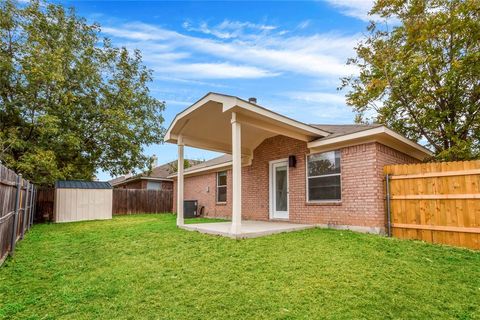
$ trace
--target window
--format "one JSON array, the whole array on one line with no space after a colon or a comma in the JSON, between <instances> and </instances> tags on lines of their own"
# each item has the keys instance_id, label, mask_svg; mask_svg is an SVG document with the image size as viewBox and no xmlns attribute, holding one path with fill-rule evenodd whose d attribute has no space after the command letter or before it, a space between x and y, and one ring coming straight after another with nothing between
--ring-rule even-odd
<instances>
[{"instance_id":1,"label":"window","mask_svg":"<svg viewBox=\"0 0 480 320\"><path fill-rule=\"evenodd\" d=\"M308 201L327 201L332 200L334 201L341 200L341 182L340 159L340 151L333 151L322 153L309 155L307 158L307 189Z\"/></svg>"},{"instance_id":2,"label":"window","mask_svg":"<svg viewBox=\"0 0 480 320\"><path fill-rule=\"evenodd\" d=\"M156 182L148 181L147 184L147 190L161 190L161 184L160 182Z\"/></svg>"},{"instance_id":3,"label":"window","mask_svg":"<svg viewBox=\"0 0 480 320\"><path fill-rule=\"evenodd\" d=\"M217 173L216 202L219 203L225 203L227 200L227 174L226 170L221 172L217 172Z\"/></svg>"}]
</instances>

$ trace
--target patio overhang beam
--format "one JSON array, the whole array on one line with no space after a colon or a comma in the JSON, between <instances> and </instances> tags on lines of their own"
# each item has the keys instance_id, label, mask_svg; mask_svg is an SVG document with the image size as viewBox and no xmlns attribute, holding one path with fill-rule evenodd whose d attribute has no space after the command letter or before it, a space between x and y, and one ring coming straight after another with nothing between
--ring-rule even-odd
<instances>
[{"instance_id":1,"label":"patio overhang beam","mask_svg":"<svg viewBox=\"0 0 480 320\"><path fill-rule=\"evenodd\" d=\"M226 153L231 153L231 145L229 144L213 140L205 139L200 139L183 135L182 134L183 144L186 146L198 148L211 151ZM246 147L242 147L241 150L242 157L248 158L252 156L253 151ZM173 135L174 139L178 141L178 136Z\"/></svg>"},{"instance_id":2,"label":"patio overhang beam","mask_svg":"<svg viewBox=\"0 0 480 320\"><path fill-rule=\"evenodd\" d=\"M310 134L306 133L302 133L297 130L288 130L292 129L285 126L281 126L272 122L252 117L241 113L237 113L237 121L245 125L253 127L264 130L276 135L283 135L299 140L308 142L315 138Z\"/></svg>"}]
</instances>

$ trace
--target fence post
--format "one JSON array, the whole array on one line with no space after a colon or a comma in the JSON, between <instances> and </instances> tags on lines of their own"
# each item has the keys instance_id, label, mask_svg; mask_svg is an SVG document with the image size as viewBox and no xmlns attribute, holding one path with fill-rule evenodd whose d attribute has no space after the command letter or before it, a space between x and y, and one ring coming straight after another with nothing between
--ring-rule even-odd
<instances>
[{"instance_id":1,"label":"fence post","mask_svg":"<svg viewBox=\"0 0 480 320\"><path fill-rule=\"evenodd\" d=\"M388 173L386 176L386 195L387 215L387 233L388 237L391 237L392 236L391 229L391 216L390 189L390 176Z\"/></svg>"},{"instance_id":2,"label":"fence post","mask_svg":"<svg viewBox=\"0 0 480 320\"><path fill-rule=\"evenodd\" d=\"M21 180L22 180L21 176L22 176L20 173L18 176L17 174L16 185L17 190L16 193L14 215L13 230L11 240L10 251L10 255L13 256L15 249L17 235L18 215L19 208L20 202Z\"/></svg>"},{"instance_id":3,"label":"fence post","mask_svg":"<svg viewBox=\"0 0 480 320\"><path fill-rule=\"evenodd\" d=\"M26 222L27 226L26 228L28 230L26 231L30 230L31 222L32 208L33 190L33 184L29 184L29 192L28 205L29 203L28 210L28 218Z\"/></svg>"},{"instance_id":4,"label":"fence post","mask_svg":"<svg viewBox=\"0 0 480 320\"><path fill-rule=\"evenodd\" d=\"M25 195L23 212L22 227L21 233L21 237L19 238L23 239L24 237L25 230L26 226L27 214L27 209L29 194L29 183L27 180L27 185L25 189Z\"/></svg>"},{"instance_id":5,"label":"fence post","mask_svg":"<svg viewBox=\"0 0 480 320\"><path fill-rule=\"evenodd\" d=\"M37 196L36 188L33 184L32 187L32 191L31 206L30 227L33 225L35 212L36 202L36 194Z\"/></svg>"}]
</instances>

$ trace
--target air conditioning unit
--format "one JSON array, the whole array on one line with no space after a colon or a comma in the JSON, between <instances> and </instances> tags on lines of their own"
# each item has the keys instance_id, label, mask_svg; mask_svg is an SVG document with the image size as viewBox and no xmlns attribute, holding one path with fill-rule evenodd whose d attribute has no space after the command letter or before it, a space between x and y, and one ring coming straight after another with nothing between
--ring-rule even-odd
<instances>
[{"instance_id":1,"label":"air conditioning unit","mask_svg":"<svg viewBox=\"0 0 480 320\"><path fill-rule=\"evenodd\" d=\"M198 201L196 200L185 200L184 203L184 218L194 218L198 216Z\"/></svg>"}]
</instances>

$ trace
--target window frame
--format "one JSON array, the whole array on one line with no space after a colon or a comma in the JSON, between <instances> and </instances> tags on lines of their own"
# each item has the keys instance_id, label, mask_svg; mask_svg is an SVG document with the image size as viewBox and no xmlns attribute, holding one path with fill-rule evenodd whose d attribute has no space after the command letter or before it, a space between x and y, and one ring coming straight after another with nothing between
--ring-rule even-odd
<instances>
[{"instance_id":1,"label":"window frame","mask_svg":"<svg viewBox=\"0 0 480 320\"><path fill-rule=\"evenodd\" d=\"M228 173L225 169L224 171L217 171L216 174L216 192L215 196L216 204L225 204L227 203L228 195ZM219 188L223 188L224 187L225 189L225 201L219 201L218 196L219 198ZM226 181L225 185L219 185L219 176L221 173L225 173L225 177Z\"/></svg>"},{"instance_id":2,"label":"window frame","mask_svg":"<svg viewBox=\"0 0 480 320\"><path fill-rule=\"evenodd\" d=\"M311 153L307 153L305 156L305 170L306 190L305 188L306 196L306 203L313 204L338 204L342 202L343 195L342 192L342 167L341 169L342 157L341 150L337 149L333 150ZM328 177L331 176L340 176L340 185L339 183L340 191L340 199L332 199L312 200L310 199L309 188L309 182L310 178ZM309 156L319 154L331 152L337 152L337 150L340 154L340 173L327 174L309 177L308 172L308 160Z\"/></svg>"}]
</instances>

